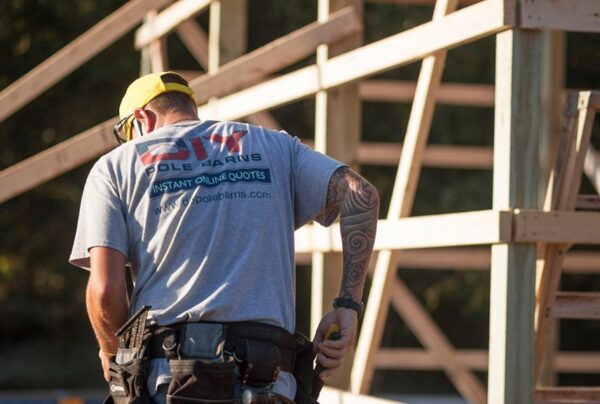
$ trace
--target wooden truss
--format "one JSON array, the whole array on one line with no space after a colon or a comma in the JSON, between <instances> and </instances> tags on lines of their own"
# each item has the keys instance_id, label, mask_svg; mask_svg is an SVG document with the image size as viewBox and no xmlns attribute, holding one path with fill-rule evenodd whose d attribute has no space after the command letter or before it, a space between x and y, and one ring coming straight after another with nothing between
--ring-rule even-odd
<instances>
[{"instance_id":1,"label":"wooden truss","mask_svg":"<svg viewBox=\"0 0 600 404\"><path fill-rule=\"evenodd\" d=\"M535 380L534 361L534 319L536 244L543 244L547 251L576 243L600 244L600 213L573 211L573 204L595 204L595 198L583 198L541 209L536 187L545 174L536 163L550 153L544 133L556 133L555 114L564 90L558 80L561 54L554 55L561 37L541 30L600 32L600 3L595 0L365 0L391 3L434 4L433 20L367 45L361 43L363 0L319 0L319 20L247 54L244 35L246 0L132 0L0 93L0 122L136 26L135 47L141 50L143 72L168 68L163 38L174 31L207 74L187 72L198 98L200 116L209 119L244 119L269 126L279 127L267 110L308 97L316 97L315 148L357 167L361 164L385 164L399 167L387 219L379 221L372 287L353 362L334 384L352 390L347 394L331 391L337 402L366 402L356 394L369 392L374 369L442 369L458 390L469 402L512 403L533 401ZM460 268L491 269L490 351L456 349L396 273L397 266L446 268L453 259ZM410 217L421 166L494 169L494 194L492 210L417 217ZM0 202L5 201L95 158L114 147L111 131L115 117L0 172ZM495 107L494 148L426 146L435 103ZM296 232L296 248L299 261L310 259L313 264L313 327L337 290L341 245L338 226L325 229L313 224ZM497 37L495 86L440 83L447 50L492 35ZM413 102L403 146L360 142L360 101ZM379 349L389 303L413 331L425 349ZM553 359L561 371L599 372L600 354L558 352ZM418 83L372 80L375 74L422 60ZM568 252L563 264L568 271L598 273L596 253ZM583 168L597 188L600 184L600 157L590 148ZM564 295L556 300L554 312L567 316L582 299ZM274 73L316 52L316 63L279 76ZM210 8L210 31L206 34L192 17ZM488 391L474 372L488 369ZM220 30L223 19L235 20L237 29ZM552 389L545 389L538 398L547 401ZM598 100L592 96L590 106L598 108Z\"/></svg>"}]
</instances>

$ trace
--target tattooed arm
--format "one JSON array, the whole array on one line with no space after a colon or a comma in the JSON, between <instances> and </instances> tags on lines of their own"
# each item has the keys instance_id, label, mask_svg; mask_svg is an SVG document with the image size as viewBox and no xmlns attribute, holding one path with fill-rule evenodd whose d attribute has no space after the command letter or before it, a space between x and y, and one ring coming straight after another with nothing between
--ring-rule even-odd
<instances>
[{"instance_id":1,"label":"tattooed arm","mask_svg":"<svg viewBox=\"0 0 600 404\"><path fill-rule=\"evenodd\" d=\"M375 238L378 217L379 197L376 188L354 171L346 167L342 167L333 174L329 182L326 209L317 220L328 225L340 214L340 228L343 246L343 272L339 297L350 299L356 302L361 302L364 284ZM351 309L340 307L325 315L318 328L314 341L315 350L322 354L317 359L327 370L322 374L325 378L336 368L340 366L343 356L352 345L355 337L357 325L357 313ZM334 323L338 324L342 337L339 341L324 340L328 327Z\"/></svg>"}]
</instances>

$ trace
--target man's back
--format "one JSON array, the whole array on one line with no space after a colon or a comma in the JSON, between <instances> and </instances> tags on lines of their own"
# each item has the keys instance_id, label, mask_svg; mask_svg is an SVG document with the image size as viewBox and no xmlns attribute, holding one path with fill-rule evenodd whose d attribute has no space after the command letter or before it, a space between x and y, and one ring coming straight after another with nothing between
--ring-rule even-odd
<instances>
[{"instance_id":1,"label":"man's back","mask_svg":"<svg viewBox=\"0 0 600 404\"><path fill-rule=\"evenodd\" d=\"M71 257L76 265L86 256L85 247L99 238L106 245L122 252L131 263L135 281L130 313L145 305L153 306L149 317L163 325L187 321L232 321L253 320L280 326L290 331L294 331L294 284L293 231L324 209L329 176L340 164L303 146L298 139L282 133L240 123L186 121L159 129L150 137L141 137L118 148L101 159L91 172L83 198L114 198L109 202L81 204L92 208L81 217L92 221L77 237L82 248ZM111 226L111 240L106 240L107 231L101 226ZM93 221L99 217L106 218L98 223Z\"/></svg>"}]
</instances>

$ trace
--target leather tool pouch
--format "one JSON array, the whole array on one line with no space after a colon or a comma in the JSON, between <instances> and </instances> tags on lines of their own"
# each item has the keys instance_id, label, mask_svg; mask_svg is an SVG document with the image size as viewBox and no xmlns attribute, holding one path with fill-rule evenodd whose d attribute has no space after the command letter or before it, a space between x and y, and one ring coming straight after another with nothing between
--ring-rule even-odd
<instances>
[{"instance_id":1,"label":"leather tool pouch","mask_svg":"<svg viewBox=\"0 0 600 404\"><path fill-rule=\"evenodd\" d=\"M110 393L115 404L148 404L152 402L147 389L146 383L148 371L148 349L151 335L146 329L145 325L147 312L150 307L144 307L128 320L118 333L120 344L116 357L110 359L109 368L110 379L109 384Z\"/></svg>"},{"instance_id":2,"label":"leather tool pouch","mask_svg":"<svg viewBox=\"0 0 600 404\"><path fill-rule=\"evenodd\" d=\"M311 341L303 335L295 332L294 336L296 343L296 360L293 374L297 384L296 395L294 399L296 404L318 404L318 397L323 386L323 382L313 369L315 356L313 353L313 345Z\"/></svg>"},{"instance_id":3,"label":"leather tool pouch","mask_svg":"<svg viewBox=\"0 0 600 404\"><path fill-rule=\"evenodd\" d=\"M142 404L151 403L146 384L148 369L148 359L141 357L140 352L134 352L134 349L120 348L117 354L116 360L111 358L109 370L110 376L109 388L115 404ZM123 363L121 358L128 358Z\"/></svg>"},{"instance_id":4,"label":"leather tool pouch","mask_svg":"<svg viewBox=\"0 0 600 404\"><path fill-rule=\"evenodd\" d=\"M167 397L167 403L172 404L197 403L234 403L235 375L235 361L232 357L224 353L225 334L226 330L224 324L212 323L186 323L180 328L179 333L177 352L177 359L170 359L169 364L172 375L172 380L168 388Z\"/></svg>"},{"instance_id":5,"label":"leather tool pouch","mask_svg":"<svg viewBox=\"0 0 600 404\"><path fill-rule=\"evenodd\" d=\"M264 387L272 383L276 380L281 369L281 365L282 361L279 349L273 343L258 340L248 339L244 339L240 347L236 346L236 358L240 360L239 366L242 382L251 386L260 387Z\"/></svg>"}]
</instances>

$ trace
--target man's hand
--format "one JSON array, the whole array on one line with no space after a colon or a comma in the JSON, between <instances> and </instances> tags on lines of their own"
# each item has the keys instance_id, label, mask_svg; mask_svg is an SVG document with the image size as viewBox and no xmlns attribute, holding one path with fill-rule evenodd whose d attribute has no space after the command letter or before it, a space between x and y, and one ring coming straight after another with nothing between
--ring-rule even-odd
<instances>
[{"instance_id":1,"label":"man's hand","mask_svg":"<svg viewBox=\"0 0 600 404\"><path fill-rule=\"evenodd\" d=\"M313 353L318 354L317 361L326 369L319 375L323 379L329 377L342 363L343 357L353 345L356 335L358 321L356 311L346 308L340 307L326 314L321 321L314 336L313 347ZM332 324L337 324L340 329L341 338L337 340L333 340L325 339L327 331Z\"/></svg>"},{"instance_id":2,"label":"man's hand","mask_svg":"<svg viewBox=\"0 0 600 404\"><path fill-rule=\"evenodd\" d=\"M109 362L110 358L115 355L113 355L109 354L101 350L99 352L99 357L101 361L103 371L104 379L108 382L110 382L109 366Z\"/></svg>"}]
</instances>

